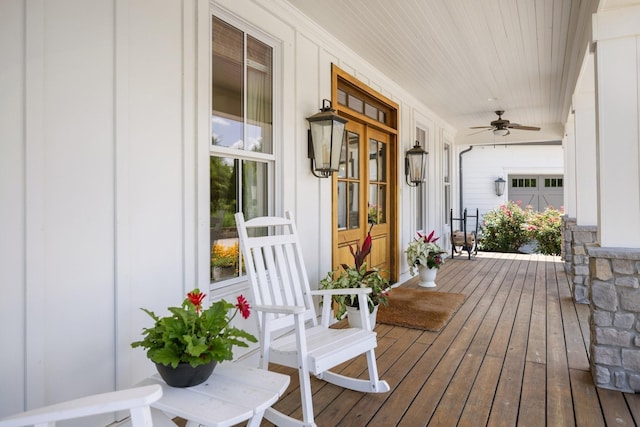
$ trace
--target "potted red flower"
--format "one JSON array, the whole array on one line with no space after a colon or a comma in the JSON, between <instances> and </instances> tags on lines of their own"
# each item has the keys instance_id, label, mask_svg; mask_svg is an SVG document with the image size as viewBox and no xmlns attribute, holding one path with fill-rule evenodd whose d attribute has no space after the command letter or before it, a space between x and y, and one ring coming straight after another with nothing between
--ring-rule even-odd
<instances>
[{"instance_id":1,"label":"potted red flower","mask_svg":"<svg viewBox=\"0 0 640 427\"><path fill-rule=\"evenodd\" d=\"M206 295L196 288L188 294L180 307L168 307L171 315L164 317L159 317L152 311L142 308L155 322L153 327L143 329L143 340L132 342L131 347L142 347L147 349L147 357L156 364L159 372L168 385L180 387L195 385L205 381L209 376L218 362L233 359L233 346L248 347L248 342L257 342L256 337L229 324L239 311L246 320L250 314L250 307L243 295L238 296L235 305L223 300L215 302L204 310L202 304ZM178 378L168 378L172 374L178 374ZM230 316L230 310L234 310Z\"/></svg>"}]
</instances>

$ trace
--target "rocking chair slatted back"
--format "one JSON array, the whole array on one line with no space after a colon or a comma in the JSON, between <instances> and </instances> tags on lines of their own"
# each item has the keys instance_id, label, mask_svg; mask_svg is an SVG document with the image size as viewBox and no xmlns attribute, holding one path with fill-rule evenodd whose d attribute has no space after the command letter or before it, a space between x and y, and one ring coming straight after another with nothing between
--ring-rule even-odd
<instances>
[{"instance_id":1,"label":"rocking chair slatted back","mask_svg":"<svg viewBox=\"0 0 640 427\"><path fill-rule=\"evenodd\" d=\"M252 255L249 262L245 257L245 267L249 276L255 305L294 306L305 307L305 320L310 320L314 325L318 322L311 294L308 279L302 258L295 224L288 215L286 218L263 217L246 221L236 213L236 219L241 241ZM271 327L271 332L292 327L294 323L293 316L280 313L267 313ZM256 234L264 231L265 227L278 232L278 235L268 235L249 237L249 233L254 230ZM262 316L258 319L262 324Z\"/></svg>"}]
</instances>

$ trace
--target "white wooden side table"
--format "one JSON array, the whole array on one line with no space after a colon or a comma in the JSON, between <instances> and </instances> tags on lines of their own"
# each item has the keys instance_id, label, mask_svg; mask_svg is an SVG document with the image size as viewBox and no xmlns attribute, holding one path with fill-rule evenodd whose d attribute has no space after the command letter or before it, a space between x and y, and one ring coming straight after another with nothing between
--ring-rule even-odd
<instances>
[{"instance_id":1,"label":"white wooden side table","mask_svg":"<svg viewBox=\"0 0 640 427\"><path fill-rule=\"evenodd\" d=\"M248 420L247 426L259 426L263 417L265 410L275 403L288 387L290 380L290 376L229 362L217 365L209 379L200 385L184 388L175 388L167 385L157 373L143 381L139 385L158 384L163 387L163 397L151 406L173 416L178 416L189 421L188 426L199 425L210 427L219 427L232 426Z\"/></svg>"}]
</instances>

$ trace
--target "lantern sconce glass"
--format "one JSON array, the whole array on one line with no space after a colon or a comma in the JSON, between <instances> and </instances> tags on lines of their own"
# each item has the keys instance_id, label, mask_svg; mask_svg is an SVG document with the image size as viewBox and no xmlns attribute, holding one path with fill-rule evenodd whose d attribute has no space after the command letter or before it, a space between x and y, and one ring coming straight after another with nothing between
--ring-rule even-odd
<instances>
[{"instance_id":1,"label":"lantern sconce glass","mask_svg":"<svg viewBox=\"0 0 640 427\"><path fill-rule=\"evenodd\" d=\"M498 196L502 196L504 194L505 186L506 181L501 177L500 177L494 181L495 190L495 194Z\"/></svg>"},{"instance_id":2,"label":"lantern sconce glass","mask_svg":"<svg viewBox=\"0 0 640 427\"><path fill-rule=\"evenodd\" d=\"M414 187L425 181L427 158L428 153L421 147L419 141L416 141L414 147L406 152L405 161L405 177L408 185Z\"/></svg>"},{"instance_id":3,"label":"lantern sconce glass","mask_svg":"<svg viewBox=\"0 0 640 427\"><path fill-rule=\"evenodd\" d=\"M326 178L331 176L334 171L338 171L347 120L337 115L333 108L330 100L324 99L322 107L319 112L306 119L309 123L308 138L308 156L311 160L311 171L313 175L319 178Z\"/></svg>"}]
</instances>

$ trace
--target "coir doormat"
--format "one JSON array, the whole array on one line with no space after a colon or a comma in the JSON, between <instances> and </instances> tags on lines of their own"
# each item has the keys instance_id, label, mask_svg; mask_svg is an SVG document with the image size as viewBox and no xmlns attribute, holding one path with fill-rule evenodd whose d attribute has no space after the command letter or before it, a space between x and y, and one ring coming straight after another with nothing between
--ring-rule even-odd
<instances>
[{"instance_id":1,"label":"coir doormat","mask_svg":"<svg viewBox=\"0 0 640 427\"><path fill-rule=\"evenodd\" d=\"M389 293L389 306L379 305L377 317L377 322L385 324L438 332L457 311L466 299L465 294L428 291L423 289L403 288L399 287L394 289Z\"/></svg>"}]
</instances>

